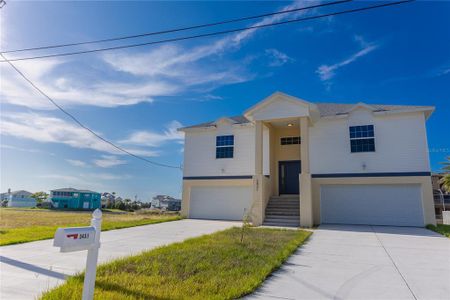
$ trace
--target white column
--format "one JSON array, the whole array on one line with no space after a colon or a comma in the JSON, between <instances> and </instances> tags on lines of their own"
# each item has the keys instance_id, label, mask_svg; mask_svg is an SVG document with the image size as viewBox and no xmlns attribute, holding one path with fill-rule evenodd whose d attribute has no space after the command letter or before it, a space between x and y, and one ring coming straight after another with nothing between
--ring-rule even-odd
<instances>
[{"instance_id":1,"label":"white column","mask_svg":"<svg viewBox=\"0 0 450 300\"><path fill-rule=\"evenodd\" d=\"M255 124L255 175L258 175L263 173L263 126L262 121L256 121Z\"/></svg>"},{"instance_id":2,"label":"white column","mask_svg":"<svg viewBox=\"0 0 450 300\"><path fill-rule=\"evenodd\" d=\"M255 167L253 179L253 203L251 213L251 218L254 225L258 226L262 224L264 217L263 192L264 188L263 167L263 125L262 121L255 121Z\"/></svg>"},{"instance_id":3,"label":"white column","mask_svg":"<svg viewBox=\"0 0 450 300\"><path fill-rule=\"evenodd\" d=\"M300 222L301 226L306 227L312 227L314 222L313 221L312 188L312 181L310 172L309 149L309 121L307 117L301 117L300 120L301 149L301 172L299 180L300 188Z\"/></svg>"}]
</instances>

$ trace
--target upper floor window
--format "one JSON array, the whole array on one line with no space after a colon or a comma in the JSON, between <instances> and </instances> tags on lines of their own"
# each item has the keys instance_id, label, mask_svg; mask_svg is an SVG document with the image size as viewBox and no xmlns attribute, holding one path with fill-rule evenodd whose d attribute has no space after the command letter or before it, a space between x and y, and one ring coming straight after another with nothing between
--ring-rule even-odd
<instances>
[{"instance_id":1,"label":"upper floor window","mask_svg":"<svg viewBox=\"0 0 450 300\"><path fill-rule=\"evenodd\" d=\"M217 136L216 139L216 159L225 158L233 158L234 152L234 136L232 135L227 135L225 136Z\"/></svg>"},{"instance_id":2,"label":"upper floor window","mask_svg":"<svg viewBox=\"0 0 450 300\"><path fill-rule=\"evenodd\" d=\"M298 136L294 136L292 137L281 137L280 141L281 145L289 145L300 144L301 142L301 138Z\"/></svg>"},{"instance_id":3,"label":"upper floor window","mask_svg":"<svg viewBox=\"0 0 450 300\"><path fill-rule=\"evenodd\" d=\"M350 136L351 152L375 152L374 125L364 125L362 126L350 126L349 128Z\"/></svg>"}]
</instances>

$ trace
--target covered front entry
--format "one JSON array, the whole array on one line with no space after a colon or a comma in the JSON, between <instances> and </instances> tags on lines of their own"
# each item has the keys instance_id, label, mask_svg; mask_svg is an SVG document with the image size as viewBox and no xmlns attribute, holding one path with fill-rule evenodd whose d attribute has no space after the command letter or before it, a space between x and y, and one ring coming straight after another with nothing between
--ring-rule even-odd
<instances>
[{"instance_id":1,"label":"covered front entry","mask_svg":"<svg viewBox=\"0 0 450 300\"><path fill-rule=\"evenodd\" d=\"M321 115L316 105L303 100L280 93L275 93L248 110L243 115L254 124L255 132L255 160L253 182L252 223L259 225L271 218L271 224L276 220L280 222L295 217L295 224L307 227L313 226L311 177L309 163L309 129ZM279 195L288 195L283 197Z\"/></svg>"},{"instance_id":2,"label":"covered front entry","mask_svg":"<svg viewBox=\"0 0 450 300\"><path fill-rule=\"evenodd\" d=\"M279 195L299 195L299 175L301 171L301 162L298 160L294 160L290 161L279 161Z\"/></svg>"}]
</instances>

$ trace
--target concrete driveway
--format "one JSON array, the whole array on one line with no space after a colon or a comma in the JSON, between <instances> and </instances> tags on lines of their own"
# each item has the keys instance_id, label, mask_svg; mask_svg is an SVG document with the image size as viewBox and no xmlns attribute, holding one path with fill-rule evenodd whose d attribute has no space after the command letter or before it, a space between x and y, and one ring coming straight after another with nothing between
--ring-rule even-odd
<instances>
[{"instance_id":1,"label":"concrete driveway","mask_svg":"<svg viewBox=\"0 0 450 300\"><path fill-rule=\"evenodd\" d=\"M35 299L43 292L63 282L67 277L85 269L86 251L67 253L59 253L57 248L53 247L53 240L47 240L0 247L0 299ZM101 236L101 246L99 256L99 262L106 262L112 259L139 253L146 250L175 242L229 228L241 224L237 222L198 220L189 220L183 220L103 232Z\"/></svg>"},{"instance_id":2,"label":"concrete driveway","mask_svg":"<svg viewBox=\"0 0 450 300\"><path fill-rule=\"evenodd\" d=\"M298 250L279 271L276 272L253 294L246 299L396 299L450 299L450 240L431 231L421 228L369 226L324 225L314 232L308 243Z\"/></svg>"}]
</instances>

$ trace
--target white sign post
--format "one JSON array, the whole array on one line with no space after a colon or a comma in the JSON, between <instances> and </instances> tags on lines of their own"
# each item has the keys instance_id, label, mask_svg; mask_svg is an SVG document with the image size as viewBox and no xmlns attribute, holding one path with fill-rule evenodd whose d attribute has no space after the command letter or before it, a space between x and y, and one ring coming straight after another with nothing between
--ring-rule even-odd
<instances>
[{"instance_id":1,"label":"white sign post","mask_svg":"<svg viewBox=\"0 0 450 300\"><path fill-rule=\"evenodd\" d=\"M100 246L100 238L102 215L101 210L97 209L93 213L93 217L91 221L91 226L85 227L64 228L60 228L56 231L54 241L54 246L59 247L61 252L68 252L88 250L84 283L83 287L82 300L93 300L95 283L97 262L98 260L98 253Z\"/></svg>"}]
</instances>

